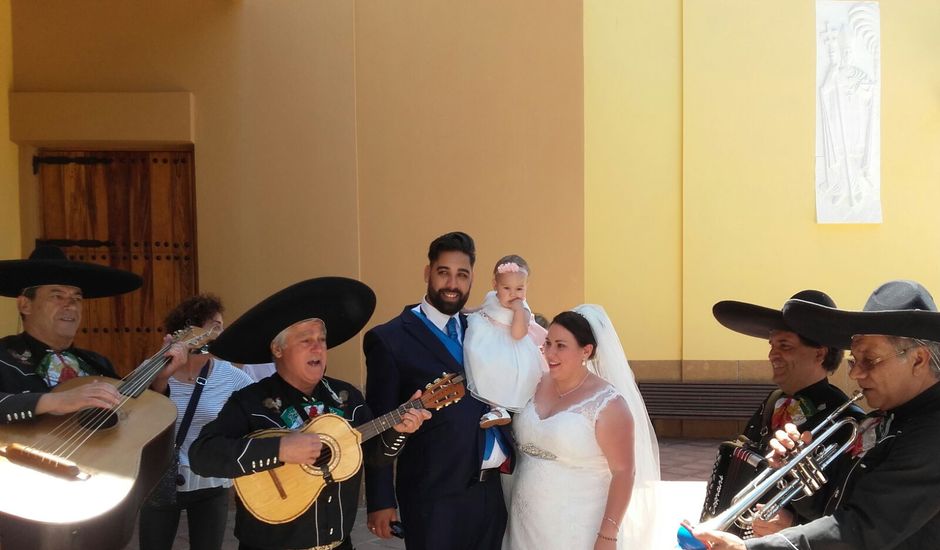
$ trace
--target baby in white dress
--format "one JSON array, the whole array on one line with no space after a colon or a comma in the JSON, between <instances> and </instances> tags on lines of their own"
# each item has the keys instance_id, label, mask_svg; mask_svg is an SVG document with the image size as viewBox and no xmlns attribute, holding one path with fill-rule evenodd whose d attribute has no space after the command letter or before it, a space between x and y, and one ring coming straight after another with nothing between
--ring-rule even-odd
<instances>
[{"instance_id":1,"label":"baby in white dress","mask_svg":"<svg viewBox=\"0 0 940 550\"><path fill-rule=\"evenodd\" d=\"M530 268L524 259L517 255L509 255L500 259L494 268L493 291L488 293L481 307L469 315L467 332L464 345L464 361L468 383L467 387L476 398L491 405L492 409L480 419L481 429L512 422L507 410L520 411L534 394L535 389L547 367L540 348L547 331L536 323L525 299Z\"/></svg>"}]
</instances>

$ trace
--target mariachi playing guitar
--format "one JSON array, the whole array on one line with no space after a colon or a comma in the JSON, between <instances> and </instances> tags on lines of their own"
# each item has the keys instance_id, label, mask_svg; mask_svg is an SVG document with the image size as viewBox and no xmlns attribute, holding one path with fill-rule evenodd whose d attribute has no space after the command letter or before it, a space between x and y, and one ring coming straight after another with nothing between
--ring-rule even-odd
<instances>
[{"instance_id":1,"label":"mariachi playing guitar","mask_svg":"<svg viewBox=\"0 0 940 550\"><path fill-rule=\"evenodd\" d=\"M170 360L162 355L175 343L181 343L192 349L202 348L216 336L217 329L189 328L174 335L169 343L122 380L94 376L74 378L57 386L53 391L63 391L97 381L114 385L123 398L115 410L87 409L65 416L43 415L32 421L0 426L0 530L4 550L21 548L42 549L120 548L129 540L139 504L165 471L171 455L177 409L169 399L147 388Z\"/></svg>"},{"instance_id":2,"label":"mariachi playing guitar","mask_svg":"<svg viewBox=\"0 0 940 550\"><path fill-rule=\"evenodd\" d=\"M277 468L235 478L235 488L246 509L259 520L273 524L288 523L310 508L328 481L344 481L357 473L362 465L362 443L401 422L402 414L410 409L438 409L459 401L465 394L462 375L446 374L427 386L421 397L402 405L392 412L353 428L342 417L332 414L319 415L311 420L298 431L319 435L323 446L320 457L315 464L283 464ZM250 434L251 438L277 437L292 433L286 429L269 429Z\"/></svg>"}]
</instances>

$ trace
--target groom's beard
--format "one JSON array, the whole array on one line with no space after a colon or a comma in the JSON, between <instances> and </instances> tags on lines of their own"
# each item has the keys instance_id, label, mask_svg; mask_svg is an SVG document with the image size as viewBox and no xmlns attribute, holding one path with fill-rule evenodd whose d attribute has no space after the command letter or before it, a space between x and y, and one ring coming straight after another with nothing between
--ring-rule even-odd
<instances>
[{"instance_id":1,"label":"groom's beard","mask_svg":"<svg viewBox=\"0 0 940 550\"><path fill-rule=\"evenodd\" d=\"M458 313L462 310L469 298L469 293L464 294L458 289L443 288L435 291L429 284L426 295L428 302L443 314L451 316ZM444 292L459 294L456 301L449 300L443 296Z\"/></svg>"}]
</instances>

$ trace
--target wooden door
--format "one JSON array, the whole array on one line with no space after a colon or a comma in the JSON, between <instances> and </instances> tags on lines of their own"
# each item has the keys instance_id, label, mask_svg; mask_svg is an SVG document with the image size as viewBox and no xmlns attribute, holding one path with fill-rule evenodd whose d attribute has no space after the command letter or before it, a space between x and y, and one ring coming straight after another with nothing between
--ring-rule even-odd
<instances>
[{"instance_id":1,"label":"wooden door","mask_svg":"<svg viewBox=\"0 0 940 550\"><path fill-rule=\"evenodd\" d=\"M166 313L183 299L196 293L198 288L195 240L195 208L192 152L84 152L43 150L33 162L39 173L41 211L41 242L59 245L70 259L106 265L131 271L142 276L144 283L140 290L116 297L85 300L81 327L75 344L102 354L109 358L122 377L160 348L163 336L162 321Z\"/></svg>"}]
</instances>

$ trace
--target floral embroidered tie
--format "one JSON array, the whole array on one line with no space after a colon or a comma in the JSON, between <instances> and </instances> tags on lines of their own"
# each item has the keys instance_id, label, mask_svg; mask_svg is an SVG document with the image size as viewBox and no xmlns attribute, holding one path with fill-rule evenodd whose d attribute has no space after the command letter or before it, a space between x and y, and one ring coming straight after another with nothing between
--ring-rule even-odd
<instances>
[{"instance_id":1,"label":"floral embroidered tie","mask_svg":"<svg viewBox=\"0 0 940 550\"><path fill-rule=\"evenodd\" d=\"M70 352L64 351L47 350L47 353L40 363L37 372L45 381L49 387L54 387L59 384L74 378L88 374L81 366L80 362L76 356Z\"/></svg>"}]
</instances>

